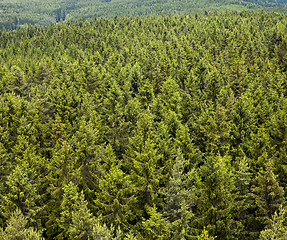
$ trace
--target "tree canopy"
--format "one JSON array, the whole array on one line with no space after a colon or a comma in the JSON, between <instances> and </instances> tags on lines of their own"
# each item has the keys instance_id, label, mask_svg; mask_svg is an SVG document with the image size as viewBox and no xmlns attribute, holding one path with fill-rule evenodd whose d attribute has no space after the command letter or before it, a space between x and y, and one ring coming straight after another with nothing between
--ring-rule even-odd
<instances>
[{"instance_id":1,"label":"tree canopy","mask_svg":"<svg viewBox=\"0 0 287 240\"><path fill-rule=\"evenodd\" d=\"M284 237L286 233L286 191L287 77L287 19L285 14L279 13L244 11L221 13L216 12L194 15L150 15L146 17L131 17L97 18L91 21L83 21L55 23L45 27L31 26L10 31L0 31L0 235L3 239L11 239L11 234L17 233L20 239L228 239L268 239L272 236Z\"/></svg>"}]
</instances>

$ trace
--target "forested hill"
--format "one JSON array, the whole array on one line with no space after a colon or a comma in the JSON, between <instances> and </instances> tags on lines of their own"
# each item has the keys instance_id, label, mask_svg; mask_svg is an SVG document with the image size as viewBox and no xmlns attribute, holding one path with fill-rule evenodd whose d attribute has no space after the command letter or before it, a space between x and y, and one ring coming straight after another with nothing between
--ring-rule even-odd
<instances>
[{"instance_id":1,"label":"forested hill","mask_svg":"<svg viewBox=\"0 0 287 240\"><path fill-rule=\"evenodd\" d=\"M34 24L43 25L48 25L52 22L57 22L67 20L75 21L80 19L87 20L91 20L97 17L106 17L111 18L115 16L146 16L152 14L160 14L158 13L180 15L193 14L197 13L201 14L205 12L232 10L255 10L276 11L287 12L286 0L60 0L0 0L0 29L15 29L19 26Z\"/></svg>"},{"instance_id":2,"label":"forested hill","mask_svg":"<svg viewBox=\"0 0 287 240\"><path fill-rule=\"evenodd\" d=\"M0 239L77 239L215 239L272 239L287 239L286 225L287 113L287 17L282 14L246 11L183 16L118 17L109 20L102 18L87 22L82 21L53 24L46 27L30 27L12 31L0 31Z\"/></svg>"}]
</instances>

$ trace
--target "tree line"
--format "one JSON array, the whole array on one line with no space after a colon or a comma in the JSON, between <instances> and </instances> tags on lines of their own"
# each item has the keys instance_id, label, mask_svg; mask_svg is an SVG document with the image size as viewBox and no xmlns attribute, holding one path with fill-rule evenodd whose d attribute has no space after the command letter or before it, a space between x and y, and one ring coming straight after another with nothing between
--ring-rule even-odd
<instances>
[{"instance_id":1,"label":"tree line","mask_svg":"<svg viewBox=\"0 0 287 240\"><path fill-rule=\"evenodd\" d=\"M115 16L143 16L163 14L181 15L200 14L217 11L221 12L226 11L259 10L282 12L287 12L286 1L270 0L203 0L199 1L195 0L144 0L140 1L132 0L76 0L63 1L49 0L45 1L37 0L21 0L20 2L16 0L2 0L0 3L0 29L4 29L8 30L26 27L30 25L46 26L52 23L64 21L90 20L101 17L113 18Z\"/></svg>"}]
</instances>

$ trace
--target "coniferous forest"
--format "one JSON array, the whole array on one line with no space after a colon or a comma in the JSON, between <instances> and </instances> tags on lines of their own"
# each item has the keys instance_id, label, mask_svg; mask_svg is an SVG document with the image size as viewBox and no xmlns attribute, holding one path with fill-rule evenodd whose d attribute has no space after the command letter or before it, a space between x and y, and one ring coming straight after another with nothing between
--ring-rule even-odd
<instances>
[{"instance_id":1,"label":"coniferous forest","mask_svg":"<svg viewBox=\"0 0 287 240\"><path fill-rule=\"evenodd\" d=\"M287 239L286 211L287 179L287 21L286 14L244 11L240 12L210 13L180 16L170 15L99 18L89 21L83 21L55 23L45 27L31 26L11 31L0 31L0 239L6 240L15 239L36 240L40 239L115 240L220 239Z\"/></svg>"},{"instance_id":2,"label":"coniferous forest","mask_svg":"<svg viewBox=\"0 0 287 240\"><path fill-rule=\"evenodd\" d=\"M91 20L95 18L104 17L112 18L115 16L143 16L159 14L185 15L196 14L201 14L205 12L224 11L260 10L282 12L287 13L287 0L44 0L0 0L0 29L16 29L19 27L23 27L36 24L42 26L48 25L52 22L83 20Z\"/></svg>"}]
</instances>

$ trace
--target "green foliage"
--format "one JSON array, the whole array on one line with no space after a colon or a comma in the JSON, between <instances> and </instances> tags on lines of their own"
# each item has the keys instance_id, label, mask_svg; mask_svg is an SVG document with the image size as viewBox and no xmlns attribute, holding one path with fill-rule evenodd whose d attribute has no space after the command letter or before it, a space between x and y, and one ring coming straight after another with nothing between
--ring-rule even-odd
<instances>
[{"instance_id":1,"label":"green foliage","mask_svg":"<svg viewBox=\"0 0 287 240\"><path fill-rule=\"evenodd\" d=\"M161 170L158 166L158 163L161 158L161 155L157 153L157 149L155 149L155 144L150 140L152 139L147 138L143 145L140 149L136 149L131 151L131 156L135 156L134 158L130 158L132 162L130 177L134 189L133 190L135 196L137 200L137 203L139 207L136 212L137 216L140 216L141 212L145 211L144 209L152 206L157 203L158 192Z\"/></svg>"},{"instance_id":2,"label":"green foliage","mask_svg":"<svg viewBox=\"0 0 287 240\"><path fill-rule=\"evenodd\" d=\"M100 224L99 220L94 218L87 206L87 202L84 198L84 196L82 192L79 197L80 199L76 202L77 206L76 208L72 213L72 221L68 228L68 232L70 240L71 239L90 239L88 238L97 239L112 239L112 235L113 235L112 231L107 228L105 224L103 225Z\"/></svg>"},{"instance_id":3,"label":"green foliage","mask_svg":"<svg viewBox=\"0 0 287 240\"><path fill-rule=\"evenodd\" d=\"M272 222L265 230L261 231L259 240L277 239L279 240L281 239L285 239L287 236L287 230L285 225L284 224L286 212L286 208L285 210L281 205L279 209L279 210L275 212L272 218Z\"/></svg>"},{"instance_id":4,"label":"green foliage","mask_svg":"<svg viewBox=\"0 0 287 240\"><path fill-rule=\"evenodd\" d=\"M65 21L74 18L73 9L87 9L83 1L59 3L56 9L49 5L50 16L60 22L46 27L30 26L13 31L0 31L0 224L3 229L0 233L3 240L7 236L15 211L21 211L23 216L18 215L22 239L28 230L32 240L41 230L45 239L194 239L199 238L237 239L280 238L284 238L286 223L283 219L285 206L287 162L286 153L286 95L286 38L287 21L285 14L247 11L221 13L212 11L205 14L189 15L164 14L171 1L167 0L163 5L161 1L150 3L156 13L161 5L162 15L150 15L144 2L129 2L125 10L132 14L136 9L149 16L98 18L91 21ZM173 9L188 11L190 5L203 6L208 2L181 1L172 1ZM120 1L99 2L97 11L113 13ZM229 7L244 6L251 8L256 7L255 2L234 1ZM230 1L213 1L207 3L217 9ZM19 18L14 21L21 22L21 6L26 5L24 0L19 5ZM86 14L94 10L92 4ZM257 1L263 6L270 3ZM43 24L47 20L43 11ZM49 3L43 2L40 9ZM273 8L280 3L272 3ZM0 5L7 4L5 0Z\"/></svg>"},{"instance_id":5,"label":"green foliage","mask_svg":"<svg viewBox=\"0 0 287 240\"><path fill-rule=\"evenodd\" d=\"M1 239L6 240L18 239L21 240L42 240L45 238L42 238L41 233L37 231L31 227L27 227L27 220L19 209L16 209L13 213L9 219L7 223L7 226L4 231L0 227L0 233Z\"/></svg>"},{"instance_id":6,"label":"green foliage","mask_svg":"<svg viewBox=\"0 0 287 240\"><path fill-rule=\"evenodd\" d=\"M253 221L253 230L251 227L250 231L254 232L259 235L259 233L263 230L265 226L270 225L272 220L272 217L282 204L285 204L284 197L284 191L282 187L280 187L278 183L272 170L270 165L267 165L266 170L258 173L258 176L254 180L254 185L252 191L254 196L255 214Z\"/></svg>"},{"instance_id":7,"label":"green foliage","mask_svg":"<svg viewBox=\"0 0 287 240\"><path fill-rule=\"evenodd\" d=\"M99 222L95 222L94 226L93 227L92 238L95 239L107 240L111 240L113 239L111 231L105 226L107 225L100 225Z\"/></svg>"},{"instance_id":8,"label":"green foliage","mask_svg":"<svg viewBox=\"0 0 287 240\"><path fill-rule=\"evenodd\" d=\"M134 220L136 216L135 217L132 211L132 206L135 204L136 200L133 194L133 189L131 189L132 182L129 180L127 175L121 170L121 166L119 162L115 157L110 146L107 146L107 157L104 164L106 169L99 180L99 191L94 194L96 194L96 198L94 202L99 214L101 214L102 218L107 224L112 225L123 230L127 230L130 226L130 222Z\"/></svg>"},{"instance_id":9,"label":"green foliage","mask_svg":"<svg viewBox=\"0 0 287 240\"><path fill-rule=\"evenodd\" d=\"M165 201L164 216L168 219L169 223L169 233L173 239L187 239L191 234L191 223L193 217L192 208L195 204L195 196L193 186L190 187L190 178L197 178L194 176L188 176L195 173L192 171L188 172L188 175L186 172L188 168L186 159L185 161L180 150L179 150L173 166L170 179L166 189L162 193L165 197Z\"/></svg>"},{"instance_id":10,"label":"green foliage","mask_svg":"<svg viewBox=\"0 0 287 240\"><path fill-rule=\"evenodd\" d=\"M200 176L202 180L198 189L200 194L198 207L201 218L196 219L202 227L202 228L206 226L209 233L214 236L218 236L220 238L230 238L236 231L237 226L234 220L231 215L234 204L234 177L230 168L229 162L227 157L223 157L219 156L217 157L213 156L208 158L200 169Z\"/></svg>"},{"instance_id":11,"label":"green foliage","mask_svg":"<svg viewBox=\"0 0 287 240\"><path fill-rule=\"evenodd\" d=\"M128 16L146 16L152 14L174 14L179 15L186 14L205 13L217 11L234 10L246 10L250 9L259 10L266 9L264 10L286 12L286 2L282 1L266 0L255 0L233 1L229 0L219 1L203 0L199 2L181 0L173 1L175 0L157 1L145 0L140 2L129 0L98 0L94 1L90 0L84 1L80 1L72 0L68 2L58 2L54 0L50 0L46 2L35 0L33 2L35 8L31 9L30 1L25 0L18 3L16 0L11 1L5 0L1 0L0 25L1 29L15 29L18 27L27 27L27 25L48 25L52 22L56 23L64 21L77 20L79 19L90 20L96 17L107 17L111 18L119 15Z\"/></svg>"},{"instance_id":12,"label":"green foliage","mask_svg":"<svg viewBox=\"0 0 287 240\"><path fill-rule=\"evenodd\" d=\"M250 224L253 220L250 221L250 217L252 220L252 214L251 214L254 210L254 203L251 191L252 175L246 157L244 157L239 160L237 172L236 170L235 175L235 188L236 186L235 202L233 210L233 214L235 218L238 225L238 234L239 238L249 238L250 234Z\"/></svg>"},{"instance_id":13,"label":"green foliage","mask_svg":"<svg viewBox=\"0 0 287 240\"><path fill-rule=\"evenodd\" d=\"M148 208L147 211L150 217L142 222L143 231L143 235L144 239L152 240L153 239L164 239L168 238L168 220L162 217L162 214L159 213L155 207L146 207Z\"/></svg>"},{"instance_id":14,"label":"green foliage","mask_svg":"<svg viewBox=\"0 0 287 240\"><path fill-rule=\"evenodd\" d=\"M209 236L208 231L207 232L206 228L204 228L201 234L198 238L198 240L213 240L217 238L215 237L213 237Z\"/></svg>"},{"instance_id":15,"label":"green foliage","mask_svg":"<svg viewBox=\"0 0 287 240\"><path fill-rule=\"evenodd\" d=\"M39 203L40 197L38 189L40 184L36 183L40 180L36 178L36 174L34 170L30 168L28 164L17 165L15 169L11 172L7 179L5 183L5 190L6 194L2 196L1 207L2 213L8 220L14 212L18 209L23 213L29 222L29 225L41 226L41 222L35 222L39 213L40 209Z\"/></svg>"}]
</instances>

